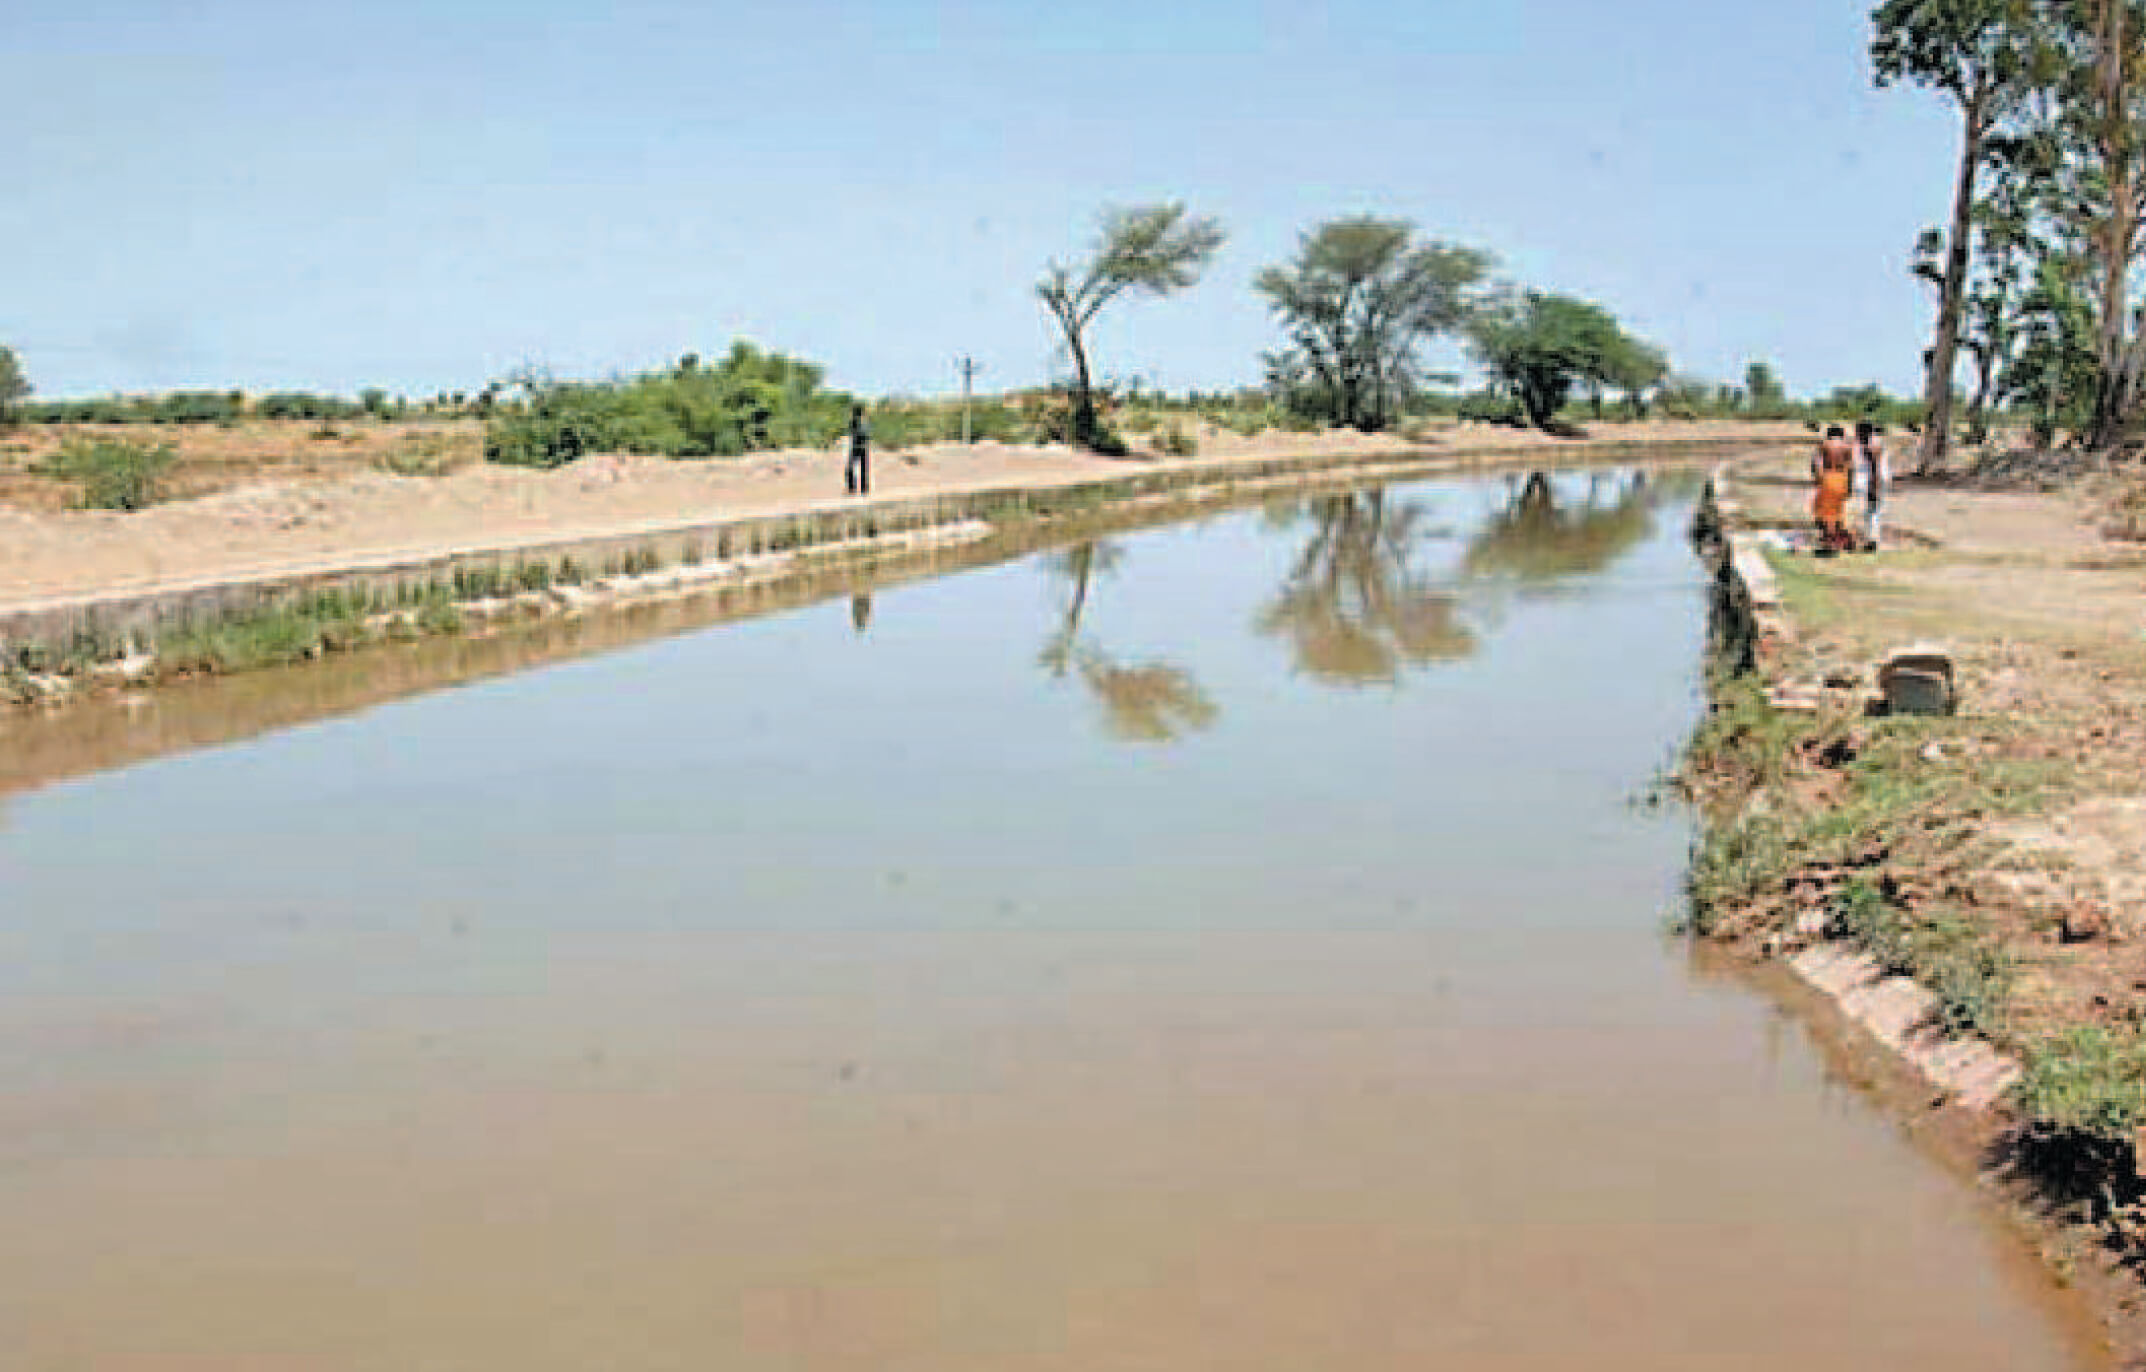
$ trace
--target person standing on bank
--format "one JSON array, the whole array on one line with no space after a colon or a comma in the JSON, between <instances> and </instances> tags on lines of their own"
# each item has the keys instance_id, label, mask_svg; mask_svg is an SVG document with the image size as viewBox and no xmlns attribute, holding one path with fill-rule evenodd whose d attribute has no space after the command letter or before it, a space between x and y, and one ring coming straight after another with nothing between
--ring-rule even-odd
<instances>
[{"instance_id":1,"label":"person standing on bank","mask_svg":"<svg viewBox=\"0 0 2146 1372\"><path fill-rule=\"evenodd\" d=\"M1841 551L1848 545L1849 535L1846 526L1846 510L1850 493L1855 452L1841 425L1828 426L1811 466L1814 489L1812 514L1819 533L1819 552L1829 554Z\"/></svg>"},{"instance_id":2,"label":"person standing on bank","mask_svg":"<svg viewBox=\"0 0 2146 1372\"><path fill-rule=\"evenodd\" d=\"M848 432L848 460L845 470L845 485L847 493L853 495L865 495L869 493L869 459L870 429L862 403L853 403Z\"/></svg>"},{"instance_id":3,"label":"person standing on bank","mask_svg":"<svg viewBox=\"0 0 2146 1372\"><path fill-rule=\"evenodd\" d=\"M1858 421L1855 430L1856 464L1859 481L1865 498L1865 540L1874 552L1881 544L1883 505L1889 494L1892 481L1888 455L1880 432L1870 420Z\"/></svg>"}]
</instances>

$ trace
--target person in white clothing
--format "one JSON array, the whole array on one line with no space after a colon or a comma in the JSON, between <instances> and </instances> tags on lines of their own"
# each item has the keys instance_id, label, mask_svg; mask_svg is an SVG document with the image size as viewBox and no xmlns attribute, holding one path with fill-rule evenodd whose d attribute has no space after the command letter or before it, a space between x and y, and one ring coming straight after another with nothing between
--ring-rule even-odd
<instances>
[{"instance_id":1,"label":"person in white clothing","mask_svg":"<svg viewBox=\"0 0 2146 1372\"><path fill-rule=\"evenodd\" d=\"M1865 500L1864 534L1868 545L1874 552L1881 545L1883 510L1892 482L1888 457L1882 437L1875 424L1867 419L1855 424L1855 476Z\"/></svg>"}]
</instances>

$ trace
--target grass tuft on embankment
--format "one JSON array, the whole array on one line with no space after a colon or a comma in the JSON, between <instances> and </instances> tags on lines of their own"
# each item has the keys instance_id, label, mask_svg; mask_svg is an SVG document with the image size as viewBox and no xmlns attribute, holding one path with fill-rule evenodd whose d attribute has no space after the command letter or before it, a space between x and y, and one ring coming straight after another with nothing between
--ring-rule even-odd
<instances>
[{"instance_id":1,"label":"grass tuft on embankment","mask_svg":"<svg viewBox=\"0 0 2146 1372\"><path fill-rule=\"evenodd\" d=\"M2146 1126L2146 1037L2137 1023L2115 1028L2095 1025L2075 1027L2030 1046L2026 1056L2026 1072L2017 1094L2022 1108L2036 1121L2113 1137Z\"/></svg>"},{"instance_id":2,"label":"grass tuft on embankment","mask_svg":"<svg viewBox=\"0 0 2146 1372\"><path fill-rule=\"evenodd\" d=\"M1961 719L1869 718L1842 710L1802 713L1774 709L1755 677L1717 682L1715 706L1687 745L1680 780L1706 814L1687 875L1686 928L1699 935L1771 949L1822 938L1851 939L1892 972L1912 977L1935 994L1946 1027L2012 1045L2008 1008L2015 976L2014 960L1977 914L1975 869L1987 822L2045 807L2063 786L2061 772L2044 760L2014 754L2002 725Z\"/></svg>"}]
</instances>

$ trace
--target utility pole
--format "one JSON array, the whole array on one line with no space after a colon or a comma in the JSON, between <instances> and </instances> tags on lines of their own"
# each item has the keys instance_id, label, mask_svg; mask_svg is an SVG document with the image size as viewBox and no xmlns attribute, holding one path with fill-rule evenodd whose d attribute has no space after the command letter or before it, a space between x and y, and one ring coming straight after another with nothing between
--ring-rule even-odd
<instances>
[{"instance_id":1,"label":"utility pole","mask_svg":"<svg viewBox=\"0 0 2146 1372\"><path fill-rule=\"evenodd\" d=\"M972 400L972 384L974 376L982 367L972 356L964 355L955 361L962 378L963 416L962 443L966 446L972 442L971 404Z\"/></svg>"}]
</instances>

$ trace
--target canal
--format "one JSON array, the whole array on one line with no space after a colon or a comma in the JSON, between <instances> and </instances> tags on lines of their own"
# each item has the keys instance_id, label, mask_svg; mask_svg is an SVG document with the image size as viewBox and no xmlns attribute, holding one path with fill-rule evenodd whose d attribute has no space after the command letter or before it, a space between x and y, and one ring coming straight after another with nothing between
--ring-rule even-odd
<instances>
[{"instance_id":1,"label":"canal","mask_svg":"<svg viewBox=\"0 0 2146 1372\"><path fill-rule=\"evenodd\" d=\"M0 802L0 1359L11 1372L796 1369L2006 1369L2091 1367L2078 1316L1972 1193L1840 1084L1796 1025L1737 980L1706 976L1665 932L1690 834L1682 819L1633 804L1701 710L1704 585L1683 538L1695 487L1672 477L1600 472L1426 483L1291 500L658 640L23 792Z\"/></svg>"}]
</instances>

